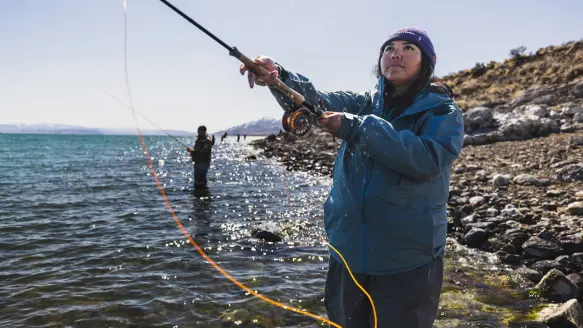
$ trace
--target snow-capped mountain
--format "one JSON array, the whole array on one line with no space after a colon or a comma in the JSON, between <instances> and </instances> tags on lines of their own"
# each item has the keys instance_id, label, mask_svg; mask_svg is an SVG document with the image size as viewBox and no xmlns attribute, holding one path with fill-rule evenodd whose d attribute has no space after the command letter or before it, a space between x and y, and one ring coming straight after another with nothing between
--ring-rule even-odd
<instances>
[{"instance_id":1,"label":"snow-capped mountain","mask_svg":"<svg viewBox=\"0 0 583 328\"><path fill-rule=\"evenodd\" d=\"M217 136L223 135L226 131L228 135L236 135L238 134L252 136L266 136L272 134L277 134L281 129L282 131L281 119L277 119L272 117L262 117L260 119L229 128L225 130L218 131L211 133Z\"/></svg>"},{"instance_id":2,"label":"snow-capped mountain","mask_svg":"<svg viewBox=\"0 0 583 328\"><path fill-rule=\"evenodd\" d=\"M40 124L0 124L0 133L19 133L42 134L69 134L92 135L136 135L136 129L126 128L128 129L120 128L90 128L79 126L60 124L54 124L42 123ZM165 130L169 133L176 136L192 136L196 135L196 132L173 130ZM159 136L167 135L163 131L150 129L141 129L142 134L146 135Z\"/></svg>"}]
</instances>

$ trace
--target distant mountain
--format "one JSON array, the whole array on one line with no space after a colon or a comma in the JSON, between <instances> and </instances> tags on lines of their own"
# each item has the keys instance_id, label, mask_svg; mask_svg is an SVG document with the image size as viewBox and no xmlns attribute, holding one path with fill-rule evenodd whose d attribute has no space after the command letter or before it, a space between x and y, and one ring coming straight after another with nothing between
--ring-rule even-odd
<instances>
[{"instance_id":1,"label":"distant mountain","mask_svg":"<svg viewBox=\"0 0 583 328\"><path fill-rule=\"evenodd\" d=\"M124 128L120 129L108 128L89 128L78 126L59 124L49 124L44 123L40 124L0 124L0 133L33 134L66 134L89 135L134 135L137 133L136 129ZM176 130L165 130L170 134L176 136L193 136L197 134L193 132ZM165 133L159 130L148 130L142 129L141 132L145 135L154 135L152 136L166 135Z\"/></svg>"},{"instance_id":2,"label":"distant mountain","mask_svg":"<svg viewBox=\"0 0 583 328\"><path fill-rule=\"evenodd\" d=\"M266 136L272 134L277 134L282 128L281 119L277 119L272 117L264 117L257 120L223 130L210 133L216 135L214 136L219 136L227 132L228 135L236 135L238 134L250 136Z\"/></svg>"}]
</instances>

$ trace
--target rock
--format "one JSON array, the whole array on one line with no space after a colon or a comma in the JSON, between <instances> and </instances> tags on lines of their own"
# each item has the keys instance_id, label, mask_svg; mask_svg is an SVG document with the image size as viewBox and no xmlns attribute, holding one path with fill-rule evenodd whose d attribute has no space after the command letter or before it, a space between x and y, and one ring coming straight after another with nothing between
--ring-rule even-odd
<instances>
[{"instance_id":1,"label":"rock","mask_svg":"<svg viewBox=\"0 0 583 328\"><path fill-rule=\"evenodd\" d=\"M250 155L245 158L248 160L257 160L257 157L254 155Z\"/></svg>"},{"instance_id":2,"label":"rock","mask_svg":"<svg viewBox=\"0 0 583 328\"><path fill-rule=\"evenodd\" d=\"M579 294L579 289L577 285L570 280L560 271L556 269L551 269L533 289L537 290L543 293L541 294L554 302L564 302L573 298L577 298Z\"/></svg>"},{"instance_id":3,"label":"rock","mask_svg":"<svg viewBox=\"0 0 583 328\"><path fill-rule=\"evenodd\" d=\"M501 262L512 265L518 265L522 262L521 261L520 257L514 254L510 254L503 251L500 251L496 252L501 261Z\"/></svg>"},{"instance_id":4,"label":"rock","mask_svg":"<svg viewBox=\"0 0 583 328\"><path fill-rule=\"evenodd\" d=\"M550 134L552 129L551 122L550 120L543 121L539 118L535 116L525 116L513 112L505 114L495 114L494 117L499 124L499 128L498 129L507 140L524 140L539 136L544 136Z\"/></svg>"},{"instance_id":5,"label":"rock","mask_svg":"<svg viewBox=\"0 0 583 328\"><path fill-rule=\"evenodd\" d=\"M579 181L583 181L583 163L579 163L575 164L570 164L565 166L561 168L556 171L557 177L556 175L557 180L565 182Z\"/></svg>"},{"instance_id":6,"label":"rock","mask_svg":"<svg viewBox=\"0 0 583 328\"><path fill-rule=\"evenodd\" d=\"M522 248L524 253L533 257L542 259L549 258L553 258L561 254L562 250L560 246L553 242L544 240L537 237L531 237L530 239L523 243Z\"/></svg>"},{"instance_id":7,"label":"rock","mask_svg":"<svg viewBox=\"0 0 583 328\"><path fill-rule=\"evenodd\" d=\"M277 136L274 134L272 134L266 137L267 142L268 141L272 142L277 140Z\"/></svg>"},{"instance_id":8,"label":"rock","mask_svg":"<svg viewBox=\"0 0 583 328\"><path fill-rule=\"evenodd\" d=\"M567 116L574 116L574 115L579 113L583 113L583 107L577 106L566 106L560 109L561 114Z\"/></svg>"},{"instance_id":9,"label":"rock","mask_svg":"<svg viewBox=\"0 0 583 328\"><path fill-rule=\"evenodd\" d=\"M579 112L580 113L576 113L573 117L573 122L578 123L583 123L583 113Z\"/></svg>"},{"instance_id":10,"label":"rock","mask_svg":"<svg viewBox=\"0 0 583 328\"><path fill-rule=\"evenodd\" d=\"M551 86L545 86L535 85L523 91L521 95L516 99L511 102L511 106L517 106L528 103L543 103L545 102L538 99L544 99L542 97L551 96L554 90ZM538 100L540 101L534 101Z\"/></svg>"},{"instance_id":11,"label":"rock","mask_svg":"<svg viewBox=\"0 0 583 328\"><path fill-rule=\"evenodd\" d=\"M543 275L539 272L533 269L526 267L521 267L515 270L514 271L514 272L525 279L535 283L537 283L542 279Z\"/></svg>"},{"instance_id":12,"label":"rock","mask_svg":"<svg viewBox=\"0 0 583 328\"><path fill-rule=\"evenodd\" d=\"M469 247L479 247L483 242L487 240L487 233L485 230L478 228L472 228L464 237L464 239L466 243Z\"/></svg>"},{"instance_id":13,"label":"rock","mask_svg":"<svg viewBox=\"0 0 583 328\"><path fill-rule=\"evenodd\" d=\"M583 240L580 235L565 235L567 236L562 236L557 239L557 244L562 248L568 253L572 253L583 252Z\"/></svg>"},{"instance_id":14,"label":"rock","mask_svg":"<svg viewBox=\"0 0 583 328\"><path fill-rule=\"evenodd\" d=\"M583 216L583 202L573 202L568 205L566 210L569 214Z\"/></svg>"},{"instance_id":15,"label":"rock","mask_svg":"<svg viewBox=\"0 0 583 328\"><path fill-rule=\"evenodd\" d=\"M557 190L551 189L552 190L547 190L546 195L548 197L558 197L564 195L565 192L561 190Z\"/></svg>"},{"instance_id":16,"label":"rock","mask_svg":"<svg viewBox=\"0 0 583 328\"><path fill-rule=\"evenodd\" d=\"M475 206L480 205L486 202L485 198L481 196L475 196L471 198L470 197L469 202L470 204Z\"/></svg>"},{"instance_id":17,"label":"rock","mask_svg":"<svg viewBox=\"0 0 583 328\"><path fill-rule=\"evenodd\" d=\"M251 233L252 236L259 239L262 239L268 242L278 242L282 241L282 237L279 235L275 233L269 231L263 230L253 230Z\"/></svg>"},{"instance_id":18,"label":"rock","mask_svg":"<svg viewBox=\"0 0 583 328\"><path fill-rule=\"evenodd\" d=\"M517 112L521 113L522 115L529 116L535 116L539 118L547 117L549 114L548 108L545 106L538 105L534 105L530 104L532 105L525 105L518 109L517 108Z\"/></svg>"},{"instance_id":19,"label":"rock","mask_svg":"<svg viewBox=\"0 0 583 328\"><path fill-rule=\"evenodd\" d=\"M583 97L583 81L580 82L572 87L569 92L570 95L578 98Z\"/></svg>"},{"instance_id":20,"label":"rock","mask_svg":"<svg viewBox=\"0 0 583 328\"><path fill-rule=\"evenodd\" d=\"M499 213L499 211L497 209L493 208L488 208L486 211L486 215L489 217L494 217L498 215Z\"/></svg>"},{"instance_id":21,"label":"rock","mask_svg":"<svg viewBox=\"0 0 583 328\"><path fill-rule=\"evenodd\" d=\"M550 328L583 328L583 310L580 305L577 299L571 299L552 311L541 311L539 316L539 320L544 323Z\"/></svg>"},{"instance_id":22,"label":"rock","mask_svg":"<svg viewBox=\"0 0 583 328\"><path fill-rule=\"evenodd\" d=\"M492 109L485 107L477 107L470 109L463 114L463 118L464 126L466 132L472 132L484 128L493 127L493 114Z\"/></svg>"},{"instance_id":23,"label":"rock","mask_svg":"<svg viewBox=\"0 0 583 328\"><path fill-rule=\"evenodd\" d=\"M579 199L583 199L583 191L580 191L576 193L575 196L575 197Z\"/></svg>"},{"instance_id":24,"label":"rock","mask_svg":"<svg viewBox=\"0 0 583 328\"><path fill-rule=\"evenodd\" d=\"M560 267L561 267L561 264L555 260L543 260L535 262L531 266L531 268L543 274L547 273L553 269Z\"/></svg>"},{"instance_id":25,"label":"rock","mask_svg":"<svg viewBox=\"0 0 583 328\"><path fill-rule=\"evenodd\" d=\"M529 237L527 233L521 230L516 229L518 230L510 230L506 231L506 233L501 236L500 237L501 240L508 243L508 244L512 245L518 249L522 249L522 244L523 246L526 241L528 241Z\"/></svg>"},{"instance_id":26,"label":"rock","mask_svg":"<svg viewBox=\"0 0 583 328\"><path fill-rule=\"evenodd\" d=\"M508 186L512 177L511 175L506 175L496 174L492 179L492 185L497 186Z\"/></svg>"},{"instance_id":27,"label":"rock","mask_svg":"<svg viewBox=\"0 0 583 328\"><path fill-rule=\"evenodd\" d=\"M534 185L536 186L541 185L541 181L537 178L531 175L527 174L521 174L517 176L516 176L513 181L518 184L529 184Z\"/></svg>"},{"instance_id":28,"label":"rock","mask_svg":"<svg viewBox=\"0 0 583 328\"><path fill-rule=\"evenodd\" d=\"M236 309L238 310L229 311L225 312L219 316L219 320L220 319L222 324L228 324L232 323L240 325L242 323L244 324L248 322L251 316L248 310L242 309Z\"/></svg>"},{"instance_id":29,"label":"rock","mask_svg":"<svg viewBox=\"0 0 583 328\"><path fill-rule=\"evenodd\" d=\"M567 275L567 278L577 285L580 289L581 291L581 287L583 286L583 278L580 274L574 273L570 273L572 274Z\"/></svg>"},{"instance_id":30,"label":"rock","mask_svg":"<svg viewBox=\"0 0 583 328\"><path fill-rule=\"evenodd\" d=\"M574 253L571 255L571 259L574 263L583 264L583 252L576 252L578 253Z\"/></svg>"}]
</instances>

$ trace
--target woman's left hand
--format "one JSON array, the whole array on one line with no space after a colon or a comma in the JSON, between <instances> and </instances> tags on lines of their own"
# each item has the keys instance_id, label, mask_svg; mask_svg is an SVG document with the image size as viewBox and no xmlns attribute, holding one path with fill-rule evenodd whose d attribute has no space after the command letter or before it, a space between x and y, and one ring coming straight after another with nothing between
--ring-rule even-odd
<instances>
[{"instance_id":1,"label":"woman's left hand","mask_svg":"<svg viewBox=\"0 0 583 328\"><path fill-rule=\"evenodd\" d=\"M335 136L336 136L340 128L341 122L344 116L344 113L338 112L324 112L320 118L319 123L323 130L324 130Z\"/></svg>"}]
</instances>

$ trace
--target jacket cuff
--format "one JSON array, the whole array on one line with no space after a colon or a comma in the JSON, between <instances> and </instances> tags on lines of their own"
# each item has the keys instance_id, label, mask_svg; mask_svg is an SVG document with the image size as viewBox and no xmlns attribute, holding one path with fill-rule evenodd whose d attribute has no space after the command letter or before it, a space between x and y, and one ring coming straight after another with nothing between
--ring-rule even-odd
<instances>
[{"instance_id":1,"label":"jacket cuff","mask_svg":"<svg viewBox=\"0 0 583 328\"><path fill-rule=\"evenodd\" d=\"M337 136L341 139L348 142L352 141L356 136L355 130L356 132L357 127L360 123L360 118L356 115L344 112L341 121L340 127L338 131Z\"/></svg>"}]
</instances>

